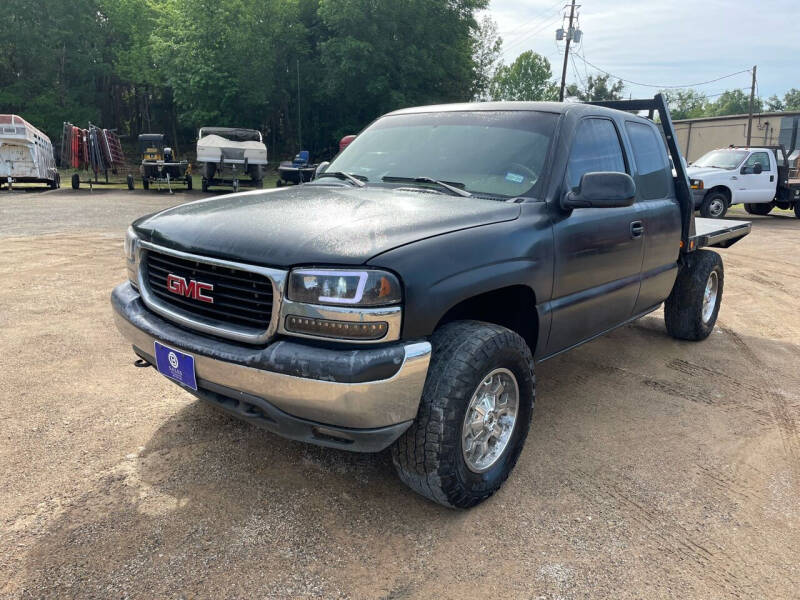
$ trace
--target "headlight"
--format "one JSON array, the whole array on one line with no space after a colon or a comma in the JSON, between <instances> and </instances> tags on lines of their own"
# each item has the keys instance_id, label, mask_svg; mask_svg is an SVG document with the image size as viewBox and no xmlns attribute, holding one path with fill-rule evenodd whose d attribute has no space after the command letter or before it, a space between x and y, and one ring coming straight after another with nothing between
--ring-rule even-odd
<instances>
[{"instance_id":1,"label":"headlight","mask_svg":"<svg viewBox=\"0 0 800 600\"><path fill-rule=\"evenodd\" d=\"M136 243L138 239L132 227L129 227L126 232L124 246L124 250L127 261L132 261L135 259L135 255Z\"/></svg>"},{"instance_id":2,"label":"headlight","mask_svg":"<svg viewBox=\"0 0 800 600\"><path fill-rule=\"evenodd\" d=\"M295 302L312 304L361 306L383 306L397 304L401 301L401 291L398 279L389 272L377 270L294 269L290 274L287 294L289 299Z\"/></svg>"},{"instance_id":3,"label":"headlight","mask_svg":"<svg viewBox=\"0 0 800 600\"><path fill-rule=\"evenodd\" d=\"M126 260L126 264L128 279L134 286L138 288L138 274L136 262L136 247L138 239L132 227L129 227L125 236L124 249Z\"/></svg>"},{"instance_id":4,"label":"headlight","mask_svg":"<svg viewBox=\"0 0 800 600\"><path fill-rule=\"evenodd\" d=\"M704 189L704 184L702 180L696 179L691 179L690 181L691 189L700 190Z\"/></svg>"}]
</instances>

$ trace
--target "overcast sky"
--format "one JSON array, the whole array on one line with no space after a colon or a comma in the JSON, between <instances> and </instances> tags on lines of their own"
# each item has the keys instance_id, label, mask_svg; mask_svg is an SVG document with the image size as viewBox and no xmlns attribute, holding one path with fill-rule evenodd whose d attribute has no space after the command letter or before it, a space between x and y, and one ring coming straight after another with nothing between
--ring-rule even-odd
<instances>
[{"instance_id":1,"label":"overcast sky","mask_svg":"<svg viewBox=\"0 0 800 600\"><path fill-rule=\"evenodd\" d=\"M591 63L624 79L657 86L680 85L706 81L757 65L758 92L763 99L775 93L781 97L790 87L800 88L800 0L725 1L721 0L677 0L658 2L627 0L585 0L579 10L583 41L577 47L573 65L570 60L567 73L567 83L599 72L577 58L582 55ZM491 0L489 13L496 22L504 42L504 61L509 64L524 50L534 50L550 59L554 76L560 79L564 51L563 42L555 43L555 30L561 26L565 3L551 0ZM696 87L710 95L732 88L750 88L750 73L742 73L734 77ZM654 89L627 83L625 93L635 97L652 96Z\"/></svg>"}]
</instances>

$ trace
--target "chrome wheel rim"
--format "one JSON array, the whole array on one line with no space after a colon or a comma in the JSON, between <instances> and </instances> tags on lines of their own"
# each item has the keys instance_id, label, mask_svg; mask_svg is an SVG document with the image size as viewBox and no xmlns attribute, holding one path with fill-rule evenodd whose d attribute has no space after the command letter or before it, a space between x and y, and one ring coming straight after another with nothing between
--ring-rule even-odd
<instances>
[{"instance_id":1,"label":"chrome wheel rim","mask_svg":"<svg viewBox=\"0 0 800 600\"><path fill-rule=\"evenodd\" d=\"M717 217L722 214L724 207L723 200L716 199L711 201L709 208L709 212L712 217Z\"/></svg>"},{"instance_id":2,"label":"chrome wheel rim","mask_svg":"<svg viewBox=\"0 0 800 600\"><path fill-rule=\"evenodd\" d=\"M708 278L704 292L702 310L702 318L704 323L709 323L715 308L718 292L718 276L716 271L712 271Z\"/></svg>"},{"instance_id":3,"label":"chrome wheel rim","mask_svg":"<svg viewBox=\"0 0 800 600\"><path fill-rule=\"evenodd\" d=\"M471 398L465 414L462 430L462 452L467 467L472 471L478 473L487 471L500 459L508 445L513 433L517 418L519 401L519 386L513 373L504 367L492 371L483 378Z\"/></svg>"}]
</instances>

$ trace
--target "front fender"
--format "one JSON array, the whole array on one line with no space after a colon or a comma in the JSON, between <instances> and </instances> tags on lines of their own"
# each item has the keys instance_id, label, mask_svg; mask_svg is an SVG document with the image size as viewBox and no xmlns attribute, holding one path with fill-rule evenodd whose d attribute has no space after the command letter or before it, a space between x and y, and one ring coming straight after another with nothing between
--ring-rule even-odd
<instances>
[{"instance_id":1,"label":"front fender","mask_svg":"<svg viewBox=\"0 0 800 600\"><path fill-rule=\"evenodd\" d=\"M533 290L539 304L549 300L552 293L553 271L553 242L551 224L544 202L524 204L521 216L516 220L471 228L426 239L389 251L370 260L368 264L391 269L401 275L405 295L402 337L408 339L429 336L449 309L461 302L474 296L513 285L524 285Z\"/></svg>"}]
</instances>

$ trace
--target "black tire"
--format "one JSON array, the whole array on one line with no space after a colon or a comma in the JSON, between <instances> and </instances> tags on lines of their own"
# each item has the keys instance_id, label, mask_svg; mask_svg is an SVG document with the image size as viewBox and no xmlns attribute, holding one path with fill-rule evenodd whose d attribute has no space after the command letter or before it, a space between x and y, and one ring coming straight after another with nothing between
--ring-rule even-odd
<instances>
[{"instance_id":1,"label":"black tire","mask_svg":"<svg viewBox=\"0 0 800 600\"><path fill-rule=\"evenodd\" d=\"M186 179L186 187L187 191L191 191L193 188L192 176L187 176Z\"/></svg>"},{"instance_id":2,"label":"black tire","mask_svg":"<svg viewBox=\"0 0 800 600\"><path fill-rule=\"evenodd\" d=\"M142 181L143 189L145 190L149 190L149 181L147 178L143 178Z\"/></svg>"},{"instance_id":3,"label":"black tire","mask_svg":"<svg viewBox=\"0 0 800 600\"><path fill-rule=\"evenodd\" d=\"M745 204L745 209L748 214L754 215L765 216L769 214L774 207L774 202L768 203Z\"/></svg>"},{"instance_id":4,"label":"black tire","mask_svg":"<svg viewBox=\"0 0 800 600\"><path fill-rule=\"evenodd\" d=\"M413 490L429 499L448 507L469 508L485 500L500 488L517 462L529 429L535 395L535 381L531 351L519 335L501 326L475 321L459 321L442 326L432 337L433 353L417 417L411 426L392 447L392 459L400 479ZM484 472L476 473L467 466L462 449L462 428L469 403L484 378L496 368L508 369L518 382L519 394L516 420L506 447L493 464Z\"/></svg>"},{"instance_id":5,"label":"black tire","mask_svg":"<svg viewBox=\"0 0 800 600\"><path fill-rule=\"evenodd\" d=\"M207 180L205 179L203 179L201 185L202 192L206 193L208 190L209 185Z\"/></svg>"},{"instance_id":6,"label":"black tire","mask_svg":"<svg viewBox=\"0 0 800 600\"><path fill-rule=\"evenodd\" d=\"M285 185L282 179L278 179L276 183L276 187L282 187Z\"/></svg>"},{"instance_id":7,"label":"black tire","mask_svg":"<svg viewBox=\"0 0 800 600\"><path fill-rule=\"evenodd\" d=\"M128 176L127 174L126 180L127 186L129 190L134 190L134 180L133 176L129 174Z\"/></svg>"},{"instance_id":8,"label":"black tire","mask_svg":"<svg viewBox=\"0 0 800 600\"><path fill-rule=\"evenodd\" d=\"M694 341L699 341L708 337L713 329L717 319L722 299L724 284L724 272L722 259L718 253L708 250L698 250L687 255L684 263L679 272L672 290L665 303L664 314L667 331L673 338ZM710 313L704 314L704 302L706 290L713 275L716 279L716 291Z\"/></svg>"},{"instance_id":9,"label":"black tire","mask_svg":"<svg viewBox=\"0 0 800 600\"><path fill-rule=\"evenodd\" d=\"M711 191L705 196L700 207L700 213L702 217L709 218L721 218L725 216L728 208L728 198L724 193Z\"/></svg>"},{"instance_id":10,"label":"black tire","mask_svg":"<svg viewBox=\"0 0 800 600\"><path fill-rule=\"evenodd\" d=\"M253 181L251 186L257 189L263 189L263 179L258 179Z\"/></svg>"},{"instance_id":11,"label":"black tire","mask_svg":"<svg viewBox=\"0 0 800 600\"><path fill-rule=\"evenodd\" d=\"M795 215L799 220L800 218L800 200L799 200L795 202L794 207L794 211Z\"/></svg>"},{"instance_id":12,"label":"black tire","mask_svg":"<svg viewBox=\"0 0 800 600\"><path fill-rule=\"evenodd\" d=\"M71 186L73 190L78 190L80 186L80 178L79 174L76 173L72 175L71 180Z\"/></svg>"}]
</instances>

